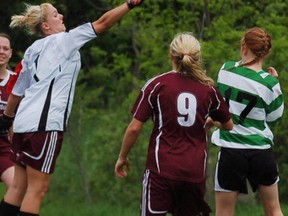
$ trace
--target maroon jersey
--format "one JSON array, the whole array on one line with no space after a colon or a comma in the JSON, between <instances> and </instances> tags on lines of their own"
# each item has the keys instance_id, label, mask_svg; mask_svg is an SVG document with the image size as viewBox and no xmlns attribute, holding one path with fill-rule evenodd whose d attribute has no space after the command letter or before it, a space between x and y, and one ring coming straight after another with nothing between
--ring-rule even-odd
<instances>
[{"instance_id":1,"label":"maroon jersey","mask_svg":"<svg viewBox=\"0 0 288 216\"><path fill-rule=\"evenodd\" d=\"M6 78L4 79L0 79L0 114L3 114L3 110L4 111L6 107L9 94L7 91L7 87L10 79L13 79L11 78L17 74L13 72L8 70L8 74Z\"/></svg>"},{"instance_id":2,"label":"maroon jersey","mask_svg":"<svg viewBox=\"0 0 288 216\"><path fill-rule=\"evenodd\" d=\"M0 174L1 176L5 170L12 166L13 166L13 162L11 160L11 145L10 140L8 134L7 134L4 133L0 135ZM7 92L7 85L12 76L16 75L15 74L14 72L8 70L8 76L4 79L0 79L0 114L4 114L3 113L6 107L9 94Z\"/></svg>"},{"instance_id":3,"label":"maroon jersey","mask_svg":"<svg viewBox=\"0 0 288 216\"><path fill-rule=\"evenodd\" d=\"M18 78L23 66L22 65L22 59L16 66L14 72L16 72L12 74L14 75L10 77L12 78L10 78L6 88L7 93L10 94L11 94L11 93L16 82Z\"/></svg>"},{"instance_id":4,"label":"maroon jersey","mask_svg":"<svg viewBox=\"0 0 288 216\"><path fill-rule=\"evenodd\" d=\"M230 118L230 114L226 105L218 90L214 87L202 84L199 82L175 72L168 72L149 80L142 89L133 107L132 112L135 118L143 122L147 121L151 116L154 123L154 127L150 139L146 167L162 176L172 179L193 182L202 182L205 178L205 174L207 154L207 135L204 128L206 119L209 115L214 120L223 123L227 122Z\"/></svg>"}]
</instances>

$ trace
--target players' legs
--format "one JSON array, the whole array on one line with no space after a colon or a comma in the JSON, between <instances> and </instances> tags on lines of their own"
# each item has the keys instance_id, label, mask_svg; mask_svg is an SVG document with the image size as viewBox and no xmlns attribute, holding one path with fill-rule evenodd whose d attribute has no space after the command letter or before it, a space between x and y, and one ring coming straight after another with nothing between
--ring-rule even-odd
<instances>
[{"instance_id":1,"label":"players' legs","mask_svg":"<svg viewBox=\"0 0 288 216\"><path fill-rule=\"evenodd\" d=\"M238 196L238 192L222 192L216 191L215 194L216 213L215 215L218 216L233 216L234 214L235 209Z\"/></svg>"},{"instance_id":2,"label":"players' legs","mask_svg":"<svg viewBox=\"0 0 288 216\"><path fill-rule=\"evenodd\" d=\"M5 202L12 204L16 206L20 206L23 198L26 191L27 186L27 182L26 169L23 167L19 165L15 164L14 167L14 176L12 186L8 188L8 189L4 197Z\"/></svg>"},{"instance_id":3,"label":"players' legs","mask_svg":"<svg viewBox=\"0 0 288 216\"><path fill-rule=\"evenodd\" d=\"M14 168L15 170L14 179L13 177L12 185L9 187L4 196L4 198L1 202L0 207L0 216L14 216L18 215L19 209L27 187L26 174L26 169L21 166L15 164Z\"/></svg>"},{"instance_id":4,"label":"players' legs","mask_svg":"<svg viewBox=\"0 0 288 216\"><path fill-rule=\"evenodd\" d=\"M235 213L235 209L239 193L247 193L247 187L246 178L249 168L249 163L246 158L246 151L241 149L237 149L221 148L218 157L218 162L216 166L214 184L215 196L216 212L216 216L233 216Z\"/></svg>"},{"instance_id":5,"label":"players' legs","mask_svg":"<svg viewBox=\"0 0 288 216\"><path fill-rule=\"evenodd\" d=\"M3 172L1 176L1 179L5 185L7 189L11 186L12 186L13 179L14 173L14 166L10 167Z\"/></svg>"},{"instance_id":6,"label":"players' legs","mask_svg":"<svg viewBox=\"0 0 288 216\"><path fill-rule=\"evenodd\" d=\"M266 186L260 185L258 189L259 190L259 194L261 201L262 201L265 213L265 216L283 216L283 214L281 210L278 192L278 185L276 184L272 184L274 185Z\"/></svg>"},{"instance_id":7,"label":"players' legs","mask_svg":"<svg viewBox=\"0 0 288 216\"><path fill-rule=\"evenodd\" d=\"M39 171L29 166L27 166L27 181L28 185L26 193L22 202L20 211L29 213L38 214L40 209L40 206L44 197L48 190L50 181L50 174L47 174Z\"/></svg>"},{"instance_id":8,"label":"players' legs","mask_svg":"<svg viewBox=\"0 0 288 216\"><path fill-rule=\"evenodd\" d=\"M278 186L279 176L278 168L273 150L272 148L268 149L260 150L255 150L253 153L251 163L252 171L253 175L249 176L249 180L251 185L254 190L258 190L261 201L262 201L265 213L265 216L283 216L280 205L278 190Z\"/></svg>"}]
</instances>

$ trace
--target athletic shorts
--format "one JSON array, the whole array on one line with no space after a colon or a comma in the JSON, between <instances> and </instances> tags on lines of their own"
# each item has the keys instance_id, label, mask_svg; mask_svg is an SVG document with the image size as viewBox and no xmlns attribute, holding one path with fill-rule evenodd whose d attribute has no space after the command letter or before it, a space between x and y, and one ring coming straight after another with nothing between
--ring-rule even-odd
<instances>
[{"instance_id":1,"label":"athletic shorts","mask_svg":"<svg viewBox=\"0 0 288 216\"><path fill-rule=\"evenodd\" d=\"M51 131L47 132L41 132L19 133L14 133L13 138L12 147L13 153L13 160L18 164L25 167L29 166L41 172L49 174L54 172L56 160L60 152L62 144L63 138L63 132L55 131Z\"/></svg>"},{"instance_id":2,"label":"athletic shorts","mask_svg":"<svg viewBox=\"0 0 288 216\"><path fill-rule=\"evenodd\" d=\"M170 213L174 216L208 216L211 211L209 205L204 201L205 187L205 182L201 183L193 183L174 180L168 179L151 172L147 169L144 174L143 181L142 195L140 213L141 216L164 216L168 213Z\"/></svg>"},{"instance_id":3,"label":"athletic shorts","mask_svg":"<svg viewBox=\"0 0 288 216\"><path fill-rule=\"evenodd\" d=\"M273 151L272 149L243 149L221 148L218 157L218 162L216 167L215 178L215 191L237 191L240 193L248 194L247 181L248 180L252 188L253 192L255 192L259 185L268 186L275 184L279 181L279 176L278 169Z\"/></svg>"},{"instance_id":4,"label":"athletic shorts","mask_svg":"<svg viewBox=\"0 0 288 216\"><path fill-rule=\"evenodd\" d=\"M11 143L8 137L8 135L3 135L1 136L0 137L0 176L2 176L3 172L14 165L13 161L11 159L12 154L11 147Z\"/></svg>"}]
</instances>

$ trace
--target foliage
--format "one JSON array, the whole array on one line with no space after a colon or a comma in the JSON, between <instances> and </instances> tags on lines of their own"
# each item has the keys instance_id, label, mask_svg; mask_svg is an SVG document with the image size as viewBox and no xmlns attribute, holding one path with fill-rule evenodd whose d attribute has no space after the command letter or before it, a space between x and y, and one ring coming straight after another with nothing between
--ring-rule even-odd
<instances>
[{"instance_id":1,"label":"foliage","mask_svg":"<svg viewBox=\"0 0 288 216\"><path fill-rule=\"evenodd\" d=\"M107 202L126 206L138 203L140 199L142 174L145 166L146 155L152 122L147 122L130 156L132 169L126 179L117 179L114 174L114 166L120 149L122 137L126 128L132 117L129 112L142 86L148 79L171 69L168 57L169 45L174 35L179 32L192 32L202 43L203 66L211 77L216 79L219 68L226 60L239 60L239 41L245 29L255 26L264 27L273 37L273 51L265 63L266 68L271 65L276 67L279 73L284 95L288 93L286 69L287 50L288 46L287 40L288 6L284 0L265 0L261 1L245 0L202 0L160 0L156 1L146 0L142 6L133 10L120 22L111 29L86 45L81 49L82 63L82 69L79 75L73 109L69 122L69 127L65 137L63 148L57 163L57 168L52 181L51 187L45 202L47 206L55 199L59 199L63 196L72 201L92 203L99 203ZM67 27L72 28L86 21L94 21L106 11L123 2L123 0L85 0L81 1L71 0L50 0L63 15ZM15 66L22 57L25 50L37 37L28 36L25 31L18 29L12 30L8 28L11 15L22 13L24 6L23 2L18 0L1 2L0 12L3 17L0 21L1 30L11 34L14 51L11 67ZM286 130L288 122L286 110L282 119L275 129L275 152L278 160L281 180L279 184L281 199L287 202L288 198L287 191L288 160L287 155L288 143ZM217 152L216 147L210 147L208 182L208 191L212 192L212 185L213 173ZM39 4L36 0L26 0L30 4Z\"/></svg>"}]
</instances>

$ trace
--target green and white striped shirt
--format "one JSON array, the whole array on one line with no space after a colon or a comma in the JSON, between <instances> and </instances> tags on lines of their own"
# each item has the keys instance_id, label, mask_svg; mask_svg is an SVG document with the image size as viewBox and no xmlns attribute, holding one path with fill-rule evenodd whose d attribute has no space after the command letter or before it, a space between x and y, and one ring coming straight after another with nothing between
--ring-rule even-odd
<instances>
[{"instance_id":1,"label":"green and white striped shirt","mask_svg":"<svg viewBox=\"0 0 288 216\"><path fill-rule=\"evenodd\" d=\"M256 72L246 67L236 67L240 62L226 62L222 67L218 75L217 86L229 107L229 111L231 112L234 125L233 129L231 131L217 130L213 132L211 140L213 144L224 147L243 149L265 149L270 148L273 144L273 134L270 127L276 124L283 114L284 106L283 97L278 80L265 71Z\"/></svg>"}]
</instances>

